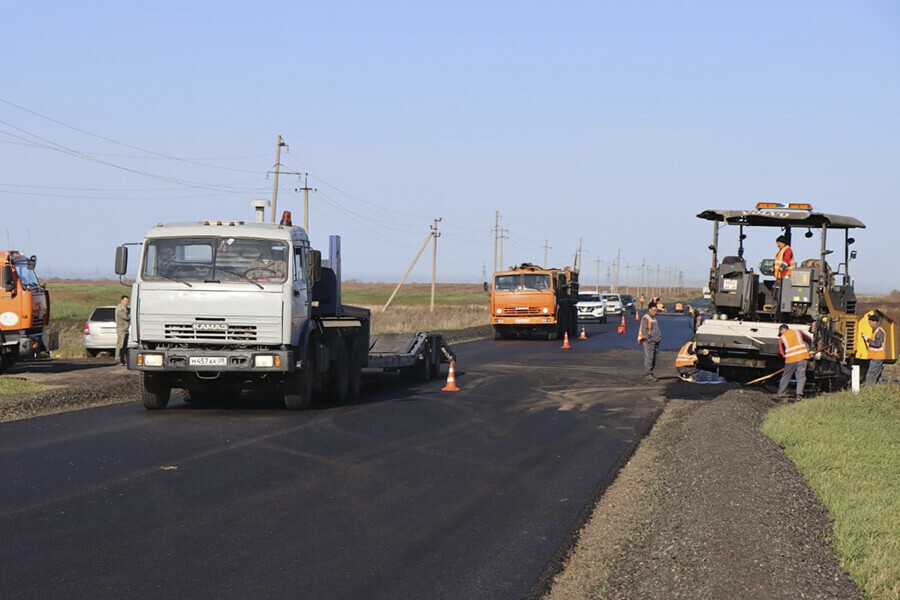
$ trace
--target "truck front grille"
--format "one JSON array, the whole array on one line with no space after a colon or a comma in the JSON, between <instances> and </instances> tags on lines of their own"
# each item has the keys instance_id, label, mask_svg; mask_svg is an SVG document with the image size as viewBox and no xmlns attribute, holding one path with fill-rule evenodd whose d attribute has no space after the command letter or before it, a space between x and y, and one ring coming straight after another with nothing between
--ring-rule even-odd
<instances>
[{"instance_id":1,"label":"truck front grille","mask_svg":"<svg viewBox=\"0 0 900 600\"><path fill-rule=\"evenodd\" d=\"M503 310L503 316L539 316L544 314L540 308L528 307L505 307Z\"/></svg>"},{"instance_id":2,"label":"truck front grille","mask_svg":"<svg viewBox=\"0 0 900 600\"><path fill-rule=\"evenodd\" d=\"M193 323L179 323L177 324L166 324L164 328L164 338L168 341L193 341L197 342L208 341L245 343L257 341L257 326L227 324L221 329L197 329Z\"/></svg>"}]
</instances>

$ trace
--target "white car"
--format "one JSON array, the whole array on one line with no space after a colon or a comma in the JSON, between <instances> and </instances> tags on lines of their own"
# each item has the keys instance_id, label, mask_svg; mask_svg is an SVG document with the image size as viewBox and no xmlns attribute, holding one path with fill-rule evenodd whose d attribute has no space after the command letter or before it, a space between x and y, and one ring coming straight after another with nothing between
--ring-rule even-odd
<instances>
[{"instance_id":1,"label":"white car","mask_svg":"<svg viewBox=\"0 0 900 600\"><path fill-rule=\"evenodd\" d=\"M578 301L576 304L578 321L595 321L599 323L607 323L607 304L600 294L596 293L582 292L578 294Z\"/></svg>"},{"instance_id":2,"label":"white car","mask_svg":"<svg viewBox=\"0 0 900 600\"><path fill-rule=\"evenodd\" d=\"M624 304L619 294L603 294L603 299L606 301L608 314L618 316L624 314Z\"/></svg>"},{"instance_id":3,"label":"white car","mask_svg":"<svg viewBox=\"0 0 900 600\"><path fill-rule=\"evenodd\" d=\"M87 355L96 356L101 352L108 352L115 356L117 338L115 318L116 306L103 306L95 308L83 326L83 342Z\"/></svg>"}]
</instances>

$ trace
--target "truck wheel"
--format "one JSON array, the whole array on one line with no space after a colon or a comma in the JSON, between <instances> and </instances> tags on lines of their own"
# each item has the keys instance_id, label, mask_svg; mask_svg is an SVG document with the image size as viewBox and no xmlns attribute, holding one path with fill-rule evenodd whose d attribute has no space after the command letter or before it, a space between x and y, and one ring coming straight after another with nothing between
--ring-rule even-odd
<instances>
[{"instance_id":1,"label":"truck wheel","mask_svg":"<svg viewBox=\"0 0 900 600\"><path fill-rule=\"evenodd\" d=\"M355 344L350 348L350 363L347 400L355 400L359 395L361 387L361 373L363 360L361 352L364 351Z\"/></svg>"},{"instance_id":2,"label":"truck wheel","mask_svg":"<svg viewBox=\"0 0 900 600\"><path fill-rule=\"evenodd\" d=\"M168 403L171 392L171 386L163 375L141 372L141 396L144 407L148 410L160 410L165 409Z\"/></svg>"},{"instance_id":3,"label":"truck wheel","mask_svg":"<svg viewBox=\"0 0 900 600\"><path fill-rule=\"evenodd\" d=\"M283 395L285 407L290 410L302 410L308 408L311 402L313 386L313 370L314 366L311 362L315 349L311 343L307 350L306 358L300 371L285 374L283 385Z\"/></svg>"},{"instance_id":4,"label":"truck wheel","mask_svg":"<svg viewBox=\"0 0 900 600\"><path fill-rule=\"evenodd\" d=\"M338 404L344 402L347 398L349 392L350 380L350 359L346 344L342 341L340 344L336 360L332 362L330 372L329 399L333 402Z\"/></svg>"}]
</instances>

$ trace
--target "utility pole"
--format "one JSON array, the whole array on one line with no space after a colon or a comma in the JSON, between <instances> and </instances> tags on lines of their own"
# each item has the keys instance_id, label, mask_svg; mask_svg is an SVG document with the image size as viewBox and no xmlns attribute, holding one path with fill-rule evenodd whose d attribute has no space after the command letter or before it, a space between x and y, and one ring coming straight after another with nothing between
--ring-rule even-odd
<instances>
[{"instance_id":1,"label":"utility pole","mask_svg":"<svg viewBox=\"0 0 900 600\"><path fill-rule=\"evenodd\" d=\"M437 239L440 235L438 231L438 224L441 220L441 218L436 218L432 227L433 249L432 268L430 312L434 311L435 288L436 278L436 255Z\"/></svg>"},{"instance_id":2,"label":"utility pole","mask_svg":"<svg viewBox=\"0 0 900 600\"><path fill-rule=\"evenodd\" d=\"M548 250L552 248L549 245L549 240L545 240L545 243L543 247L544 249L544 259L543 266L545 269L548 268Z\"/></svg>"},{"instance_id":3,"label":"utility pole","mask_svg":"<svg viewBox=\"0 0 900 600\"><path fill-rule=\"evenodd\" d=\"M441 219L435 219L435 225L429 233L426 239L410 265L395 288L391 295L383 307L381 312L385 312L398 291L424 251L427 246L429 241L436 235L436 222ZM435 243L435 249L436 247L436 241Z\"/></svg>"},{"instance_id":4,"label":"utility pole","mask_svg":"<svg viewBox=\"0 0 900 600\"><path fill-rule=\"evenodd\" d=\"M597 258L596 263L596 272L597 290L596 290L599 295L600 292L600 266L603 262L602 259Z\"/></svg>"},{"instance_id":5,"label":"utility pole","mask_svg":"<svg viewBox=\"0 0 900 600\"><path fill-rule=\"evenodd\" d=\"M308 173L304 173L304 187L296 188L295 191L304 191L304 228L309 234L308 218L309 196L310 191L316 192L317 190L308 186ZM274 214L274 208L273 211Z\"/></svg>"},{"instance_id":6,"label":"utility pole","mask_svg":"<svg viewBox=\"0 0 900 600\"><path fill-rule=\"evenodd\" d=\"M495 211L495 221L493 230L494 246L494 261L493 270L496 274L498 265L498 246L499 224L499 211Z\"/></svg>"},{"instance_id":7,"label":"utility pole","mask_svg":"<svg viewBox=\"0 0 900 600\"><path fill-rule=\"evenodd\" d=\"M503 240L508 238L509 229L500 229L499 237L500 249L500 263L501 269L505 269L504 265L503 250Z\"/></svg>"},{"instance_id":8,"label":"utility pole","mask_svg":"<svg viewBox=\"0 0 900 600\"><path fill-rule=\"evenodd\" d=\"M630 293L630 264L626 262L626 280L625 293L628 294Z\"/></svg>"},{"instance_id":9,"label":"utility pole","mask_svg":"<svg viewBox=\"0 0 900 600\"><path fill-rule=\"evenodd\" d=\"M573 270L579 270L579 266L581 263L581 257L583 249L583 240L580 236L578 248L576 252L574 261Z\"/></svg>"},{"instance_id":10,"label":"utility pole","mask_svg":"<svg viewBox=\"0 0 900 600\"><path fill-rule=\"evenodd\" d=\"M280 163L280 155L282 146L286 145L281 135L278 135L276 151L276 158L274 170L274 180L271 219L273 224L275 221L277 209L277 198L279 181Z\"/></svg>"}]
</instances>

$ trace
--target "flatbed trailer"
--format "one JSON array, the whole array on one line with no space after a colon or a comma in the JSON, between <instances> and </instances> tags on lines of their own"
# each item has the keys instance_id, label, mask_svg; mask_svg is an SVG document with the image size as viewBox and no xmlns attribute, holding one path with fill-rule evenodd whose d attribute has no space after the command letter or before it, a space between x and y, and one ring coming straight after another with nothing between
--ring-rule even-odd
<instances>
[{"instance_id":1,"label":"flatbed trailer","mask_svg":"<svg viewBox=\"0 0 900 600\"><path fill-rule=\"evenodd\" d=\"M389 333L372 336L370 342L367 367L371 369L380 369L387 372L404 372L411 380L426 381L437 377L442 363L455 362L457 356L439 333L416 332L414 333Z\"/></svg>"}]
</instances>

